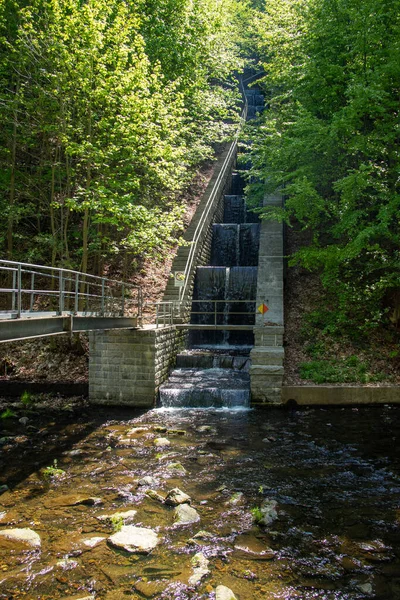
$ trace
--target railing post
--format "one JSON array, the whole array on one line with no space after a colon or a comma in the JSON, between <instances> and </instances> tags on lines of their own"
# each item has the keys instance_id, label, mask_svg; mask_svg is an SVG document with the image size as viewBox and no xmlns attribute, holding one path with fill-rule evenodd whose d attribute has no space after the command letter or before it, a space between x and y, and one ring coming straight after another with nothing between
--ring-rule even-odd
<instances>
[{"instance_id":1,"label":"railing post","mask_svg":"<svg viewBox=\"0 0 400 600\"><path fill-rule=\"evenodd\" d=\"M74 313L77 314L79 310L79 273L76 273L75 280L75 296L74 309Z\"/></svg>"},{"instance_id":2,"label":"railing post","mask_svg":"<svg viewBox=\"0 0 400 600\"><path fill-rule=\"evenodd\" d=\"M15 311L16 307L16 287L17 273L14 269L12 272L12 286L13 290L12 295L12 311Z\"/></svg>"},{"instance_id":3,"label":"railing post","mask_svg":"<svg viewBox=\"0 0 400 600\"><path fill-rule=\"evenodd\" d=\"M17 318L21 318L22 304L22 272L21 265L18 265L18 273L17 284L18 288L17 293Z\"/></svg>"},{"instance_id":4,"label":"railing post","mask_svg":"<svg viewBox=\"0 0 400 600\"><path fill-rule=\"evenodd\" d=\"M31 286L30 305L30 309L31 313L33 311L34 297L34 289L35 275L33 272L31 275Z\"/></svg>"},{"instance_id":5,"label":"railing post","mask_svg":"<svg viewBox=\"0 0 400 600\"><path fill-rule=\"evenodd\" d=\"M125 287L124 283L122 283L121 290L121 316L124 316L125 314Z\"/></svg>"},{"instance_id":6,"label":"railing post","mask_svg":"<svg viewBox=\"0 0 400 600\"><path fill-rule=\"evenodd\" d=\"M104 316L105 306L105 280L106 279L102 278L101 294L101 316Z\"/></svg>"},{"instance_id":7,"label":"railing post","mask_svg":"<svg viewBox=\"0 0 400 600\"><path fill-rule=\"evenodd\" d=\"M156 328L160 327L159 326L159 303L157 303L156 306Z\"/></svg>"},{"instance_id":8,"label":"railing post","mask_svg":"<svg viewBox=\"0 0 400 600\"><path fill-rule=\"evenodd\" d=\"M143 327L143 297L142 290L139 286L138 291L138 323L139 327Z\"/></svg>"},{"instance_id":9,"label":"railing post","mask_svg":"<svg viewBox=\"0 0 400 600\"><path fill-rule=\"evenodd\" d=\"M61 269L59 272L59 309L58 311L61 316L64 310L64 292L63 288L64 286L63 273Z\"/></svg>"}]
</instances>

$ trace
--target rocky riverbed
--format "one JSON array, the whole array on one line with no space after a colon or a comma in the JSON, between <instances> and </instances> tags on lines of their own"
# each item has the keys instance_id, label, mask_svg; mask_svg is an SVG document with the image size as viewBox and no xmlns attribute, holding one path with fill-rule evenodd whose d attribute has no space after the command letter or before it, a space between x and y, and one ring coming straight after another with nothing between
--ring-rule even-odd
<instances>
[{"instance_id":1,"label":"rocky riverbed","mask_svg":"<svg viewBox=\"0 0 400 600\"><path fill-rule=\"evenodd\" d=\"M400 518L399 407L377 408L315 409L296 411L153 410L145 413L106 411L90 407L64 409L52 414L30 413L25 422L15 417L13 426L2 424L2 457L0 509L0 599L75 600L115 600L151 598L173 600L236 600L294 599L355 600L367 598L400 599Z\"/></svg>"}]
</instances>

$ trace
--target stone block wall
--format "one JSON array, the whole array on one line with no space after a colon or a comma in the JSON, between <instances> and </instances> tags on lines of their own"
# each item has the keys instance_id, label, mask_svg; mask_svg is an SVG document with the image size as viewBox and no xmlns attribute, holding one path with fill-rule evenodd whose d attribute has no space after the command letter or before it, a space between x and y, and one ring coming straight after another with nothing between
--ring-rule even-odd
<instances>
[{"instance_id":1,"label":"stone block wall","mask_svg":"<svg viewBox=\"0 0 400 600\"><path fill-rule=\"evenodd\" d=\"M159 328L151 327L143 329L112 330L91 332L89 339L90 348L89 353L89 399L91 403L98 404L140 407L150 407L154 406L159 386L167 377L170 369L174 364L177 353L186 346L186 332L171 326Z\"/></svg>"},{"instance_id":2,"label":"stone block wall","mask_svg":"<svg viewBox=\"0 0 400 600\"><path fill-rule=\"evenodd\" d=\"M283 296L283 273L284 269L283 246L283 225L273 220L264 220L261 225L260 238L257 289L257 307L263 304L268 305L268 310L264 315L257 311L254 331L255 339L255 345L251 353L251 364L250 373L252 405L278 405L282 404L281 394L283 378L283 361L284 357L283 340L284 327ZM264 202L265 206L280 206L282 202L280 193L267 196Z\"/></svg>"}]
</instances>

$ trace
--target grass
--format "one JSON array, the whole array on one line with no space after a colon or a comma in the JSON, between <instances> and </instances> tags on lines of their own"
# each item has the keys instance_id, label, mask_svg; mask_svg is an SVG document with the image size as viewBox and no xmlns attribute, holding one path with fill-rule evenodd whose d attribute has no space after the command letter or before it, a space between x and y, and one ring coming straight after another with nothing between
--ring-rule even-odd
<instances>
[{"instance_id":1,"label":"grass","mask_svg":"<svg viewBox=\"0 0 400 600\"><path fill-rule=\"evenodd\" d=\"M361 384L380 382L388 379L388 374L377 372L371 372L370 368L367 363L359 359L355 354L346 358L340 359L318 359L301 363L299 367L301 379L310 380L317 384L328 383L363 383Z\"/></svg>"}]
</instances>

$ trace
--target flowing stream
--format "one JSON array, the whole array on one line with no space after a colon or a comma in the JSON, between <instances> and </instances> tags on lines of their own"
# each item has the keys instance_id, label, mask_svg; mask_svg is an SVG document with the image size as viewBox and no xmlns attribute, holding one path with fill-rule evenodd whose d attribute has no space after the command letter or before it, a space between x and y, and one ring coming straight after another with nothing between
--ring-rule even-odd
<instances>
[{"instance_id":1,"label":"flowing stream","mask_svg":"<svg viewBox=\"0 0 400 600\"><path fill-rule=\"evenodd\" d=\"M40 536L41 545L33 548L0 535L0 599L54 600L81 599L112 600L154 598L161 600L215 600L216 586L227 585L239 600L358 600L370 598L393 600L400 598L400 407L255 411L241 410L155 410L140 414L92 409L91 429L65 419L54 434L52 421L44 425L17 450L3 446L2 482L7 482L11 489L0 496L0 531L28 528ZM133 526L152 530L159 542L149 554L126 551L115 546L110 539L119 527ZM196 515L192 523L177 524L176 508L163 502L169 491L177 487L188 496ZM36 453L35 444L44 439L52 440L53 452ZM51 473L43 467L55 464L61 473ZM203 573L196 569L202 555ZM31 416L32 427L41 425ZM254 522L263 515L264 523Z\"/></svg>"}]
</instances>

